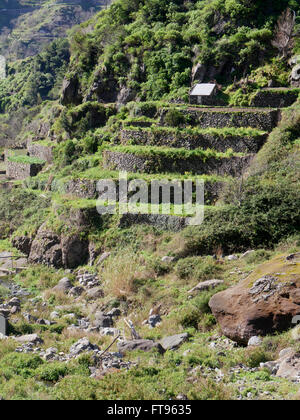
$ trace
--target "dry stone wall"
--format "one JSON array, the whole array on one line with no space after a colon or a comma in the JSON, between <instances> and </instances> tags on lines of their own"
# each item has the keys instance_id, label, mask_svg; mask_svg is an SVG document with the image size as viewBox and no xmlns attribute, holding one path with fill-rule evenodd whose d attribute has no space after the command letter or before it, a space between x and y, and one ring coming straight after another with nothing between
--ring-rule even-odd
<instances>
[{"instance_id":1,"label":"dry stone wall","mask_svg":"<svg viewBox=\"0 0 300 420\"><path fill-rule=\"evenodd\" d=\"M42 160L46 161L48 163L52 163L53 159L53 147L51 146L46 146L35 143L32 143L28 145L28 152L31 157L35 157Z\"/></svg>"},{"instance_id":2,"label":"dry stone wall","mask_svg":"<svg viewBox=\"0 0 300 420\"><path fill-rule=\"evenodd\" d=\"M275 89L266 89L258 92L252 101L251 106L260 107L281 108L288 107L294 104L296 101L300 92L300 90L282 90L282 91Z\"/></svg>"},{"instance_id":3,"label":"dry stone wall","mask_svg":"<svg viewBox=\"0 0 300 420\"><path fill-rule=\"evenodd\" d=\"M241 176L252 160L255 155L249 155L241 157L237 156L222 158L218 159L214 158L209 158L204 161L199 158L194 156L184 159L158 155L152 156L134 154L110 151L106 150L104 153L104 166L107 168L122 171L152 173L163 173L172 172L181 173L190 172L201 175L204 174L214 174L224 176L232 176L237 177Z\"/></svg>"},{"instance_id":4,"label":"dry stone wall","mask_svg":"<svg viewBox=\"0 0 300 420\"><path fill-rule=\"evenodd\" d=\"M99 195L97 191L97 180L90 180L74 179L66 182L64 186L64 193L78 198L89 199L98 199ZM212 181L208 180L210 181L205 181L205 205L211 205L217 201L224 186L226 182L216 181ZM118 180L116 180L117 196L117 202L119 199L118 191L119 192L118 186L119 186ZM174 202L174 195L172 190L170 200L171 204L175 203ZM151 202L151 191L149 187L148 202ZM135 194L133 192L128 194L128 198ZM195 184L192 189L195 191ZM51 190L55 192L55 188Z\"/></svg>"},{"instance_id":5,"label":"dry stone wall","mask_svg":"<svg viewBox=\"0 0 300 420\"><path fill-rule=\"evenodd\" d=\"M250 127L259 129L264 131L271 132L277 125L281 118L281 114L279 110L268 110L242 109L238 110L229 108L227 109L223 108L217 109L189 108L180 111L184 116L188 124L201 127L202 128L208 128L212 127L216 128L233 127ZM168 110L162 110L160 118L160 125L166 125L165 118Z\"/></svg>"},{"instance_id":6,"label":"dry stone wall","mask_svg":"<svg viewBox=\"0 0 300 420\"><path fill-rule=\"evenodd\" d=\"M209 148L222 152L226 152L229 148L238 153L242 152L257 153L263 145L267 139L267 134L259 135L250 137L246 136L218 136L214 134L200 134L202 133L189 134L184 131L180 132L172 132L157 130L134 130L126 129L121 131L121 141L123 144L132 143L140 145L155 146L161 146L177 148L184 148L190 150L198 148L208 149Z\"/></svg>"},{"instance_id":7,"label":"dry stone wall","mask_svg":"<svg viewBox=\"0 0 300 420\"><path fill-rule=\"evenodd\" d=\"M43 166L42 164L35 164L25 163L15 162L7 160L6 164L7 168L6 174L8 178L18 180L23 180L29 177L33 177L35 176L42 170Z\"/></svg>"}]
</instances>

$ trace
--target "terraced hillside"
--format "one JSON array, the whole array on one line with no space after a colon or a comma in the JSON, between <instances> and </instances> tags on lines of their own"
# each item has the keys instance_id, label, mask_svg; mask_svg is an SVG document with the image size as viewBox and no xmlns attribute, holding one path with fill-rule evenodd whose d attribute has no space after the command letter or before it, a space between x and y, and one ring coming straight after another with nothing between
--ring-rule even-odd
<instances>
[{"instance_id":1,"label":"terraced hillside","mask_svg":"<svg viewBox=\"0 0 300 420\"><path fill-rule=\"evenodd\" d=\"M185 212L180 204L182 197L176 198L171 188L169 202L160 198L161 207L158 214L150 215L147 202L151 202L150 184L156 181L161 189L160 183L164 178L173 181L178 180L181 186L185 186L183 181L191 178L195 194L197 178L205 181L204 201L206 206L211 206L218 202L224 188L236 179L247 177L247 170L267 140L269 134L280 124L282 108L270 108L271 103L265 100L265 107L255 108L193 107L185 105L154 105L136 117L129 116L121 121L115 132L114 144L103 144L98 167L85 171L77 179L73 174L67 179L53 176L46 186L55 193L64 193L73 198L83 200L81 206L92 207L99 195L97 191L97 180L110 178L119 183L118 172L127 171L129 181L140 178L146 181L149 189L146 200L142 203L138 214L123 214L120 220L120 226L129 226L136 223L156 225L167 229L176 230L184 228L189 222L184 216ZM47 173L47 165L52 164L55 154L55 142L48 140L42 140L38 137L29 141L26 150L21 149L17 156L10 157L6 152L7 173L9 179L26 179L30 174ZM272 94L272 104L283 92L276 88ZM111 116L116 112L114 106L110 105ZM167 216L166 211L172 212ZM170 208L165 206L170 203ZM24 152L29 156L23 156Z\"/></svg>"}]
</instances>

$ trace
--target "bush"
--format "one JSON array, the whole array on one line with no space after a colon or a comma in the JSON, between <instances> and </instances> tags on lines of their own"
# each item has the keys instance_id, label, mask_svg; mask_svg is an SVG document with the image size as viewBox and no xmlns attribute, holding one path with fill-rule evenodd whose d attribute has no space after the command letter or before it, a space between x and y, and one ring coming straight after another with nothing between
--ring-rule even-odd
<instances>
[{"instance_id":1,"label":"bush","mask_svg":"<svg viewBox=\"0 0 300 420\"><path fill-rule=\"evenodd\" d=\"M1 373L6 377L4 378L9 379L16 375L20 376L24 378L32 378L35 374L35 370L44 363L42 359L38 355L33 355L14 353L10 353L3 357L0 362L0 367Z\"/></svg>"},{"instance_id":2,"label":"bush","mask_svg":"<svg viewBox=\"0 0 300 420\"><path fill-rule=\"evenodd\" d=\"M168 126L175 127L179 127L180 125L184 124L185 120L185 118L181 111L180 111L176 109L170 109L167 113L165 117L165 122Z\"/></svg>"},{"instance_id":3,"label":"bush","mask_svg":"<svg viewBox=\"0 0 300 420\"><path fill-rule=\"evenodd\" d=\"M190 257L183 259L179 260L175 268L175 271L178 277L184 279L188 279L192 278L198 281L202 281L207 280L213 276L217 275L221 270L220 266L217 265L215 260L211 257L201 258L203 257Z\"/></svg>"},{"instance_id":4,"label":"bush","mask_svg":"<svg viewBox=\"0 0 300 420\"><path fill-rule=\"evenodd\" d=\"M41 380L54 383L58 382L61 378L65 377L69 372L69 370L66 364L64 363L53 362L51 363L45 364L39 367L36 371L36 377L40 380Z\"/></svg>"}]
</instances>

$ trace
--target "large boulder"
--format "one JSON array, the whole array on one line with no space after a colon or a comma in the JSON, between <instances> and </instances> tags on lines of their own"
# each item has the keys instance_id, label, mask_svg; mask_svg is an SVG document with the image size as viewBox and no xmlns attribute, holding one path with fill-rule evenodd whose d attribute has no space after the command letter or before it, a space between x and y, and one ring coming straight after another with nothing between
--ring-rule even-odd
<instances>
[{"instance_id":1,"label":"large boulder","mask_svg":"<svg viewBox=\"0 0 300 420\"><path fill-rule=\"evenodd\" d=\"M239 344L246 345L251 337L256 336L264 336L287 330L293 327L293 318L300 314L300 271L299 267L300 257L300 253L289 257L281 256L262 265L248 277L237 285L217 294L213 296L209 303L211 309L221 327L223 334Z\"/></svg>"}]
</instances>

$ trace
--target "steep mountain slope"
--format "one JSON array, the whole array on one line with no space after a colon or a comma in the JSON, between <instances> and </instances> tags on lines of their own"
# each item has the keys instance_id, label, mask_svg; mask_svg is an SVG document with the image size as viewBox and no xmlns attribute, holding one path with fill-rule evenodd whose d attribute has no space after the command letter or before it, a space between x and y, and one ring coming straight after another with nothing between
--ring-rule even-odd
<instances>
[{"instance_id":1,"label":"steep mountain slope","mask_svg":"<svg viewBox=\"0 0 300 420\"><path fill-rule=\"evenodd\" d=\"M0 54L7 58L7 78L0 82L0 125L1 129L0 142L1 146L8 142L14 142L16 137L22 128L24 119L28 113L32 117L35 113L34 109L30 113L29 108L36 106L42 101L48 99L57 99L70 56L68 42L62 40L66 35L67 30L73 26L85 20L110 3L108 0L74 1L21 1L9 2L1 0L0 43Z\"/></svg>"},{"instance_id":2,"label":"steep mountain slope","mask_svg":"<svg viewBox=\"0 0 300 420\"><path fill-rule=\"evenodd\" d=\"M193 77L201 81L215 80L226 84L247 75L251 77L251 71L271 61L278 51L272 42L275 36L274 28L279 15L290 5L295 12L299 12L299 3L294 1L255 1L217 0L186 2L182 1L116 1L108 11L102 13L102 17L90 22L96 26L93 32L87 31L88 23L74 33L72 40L72 64L70 68L70 75L75 85L78 78L80 96L89 100L115 101L119 98L122 102L138 98L142 100L151 100L187 98L187 93ZM278 84L287 83L285 64L278 62L278 70L268 75Z\"/></svg>"},{"instance_id":3,"label":"steep mountain slope","mask_svg":"<svg viewBox=\"0 0 300 420\"><path fill-rule=\"evenodd\" d=\"M0 397L4 399L159 399L168 400L249 399L299 399L300 358L299 353L300 329L295 326L294 317L300 315L300 102L297 81L299 67L299 2L292 0L255 1L247 0L116 0L111 7L71 31L68 40L56 40L38 55L8 64L8 78L0 83L0 118L5 129L3 157L0 167L0 312L9 319L6 340L0 340ZM149 189L153 181L172 181L205 180L204 219L200 226L188 225L189 212L176 202L175 193L165 197L152 215L148 213L149 190L138 205L140 213L124 211L124 202L116 202L116 214L99 214L97 181L108 180L120 186L119 171L126 171L129 180ZM187 104L189 87L196 80L217 81L219 91L215 105L208 107Z\"/></svg>"}]
</instances>

